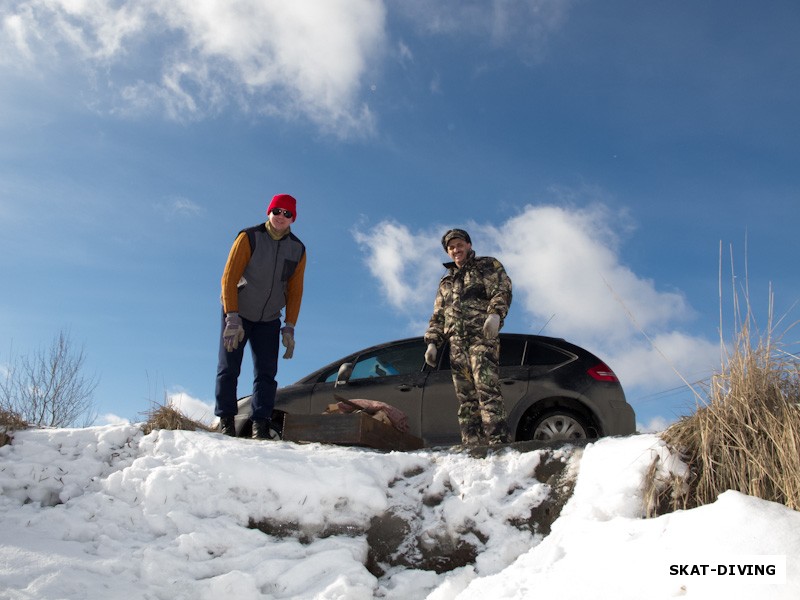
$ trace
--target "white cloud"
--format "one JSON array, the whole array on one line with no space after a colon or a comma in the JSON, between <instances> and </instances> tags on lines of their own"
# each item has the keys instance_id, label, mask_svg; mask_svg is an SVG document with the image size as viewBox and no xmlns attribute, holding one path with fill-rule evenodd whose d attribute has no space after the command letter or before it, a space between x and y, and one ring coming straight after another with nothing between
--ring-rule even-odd
<instances>
[{"instance_id":1,"label":"white cloud","mask_svg":"<svg viewBox=\"0 0 800 600\"><path fill-rule=\"evenodd\" d=\"M95 77L107 73L122 105L115 108L122 113L159 107L173 119L199 119L232 103L248 110L287 118L306 117L326 132L344 136L362 134L373 129L373 115L358 98L362 81L372 62L381 56L384 44L385 8L381 0L294 0L290 3L279 0L150 0L121 4L107 0L20 0L0 9L3 26L1 42L9 63L19 57L42 65L74 59L93 69ZM146 75L139 71L124 76L119 74L144 61L144 55L158 48L153 60L157 62L156 72Z\"/></svg>"},{"instance_id":2,"label":"white cloud","mask_svg":"<svg viewBox=\"0 0 800 600\"><path fill-rule=\"evenodd\" d=\"M214 415L214 406L191 396L181 390L176 390L168 393L165 396L166 405L180 412L187 417L193 420L210 426L216 418ZM104 425L110 425L129 424L130 420L112 413L106 413L98 417L97 424Z\"/></svg>"},{"instance_id":3,"label":"white cloud","mask_svg":"<svg viewBox=\"0 0 800 600\"><path fill-rule=\"evenodd\" d=\"M538 60L542 57L549 36L560 28L566 19L574 0L493 0L489 2L482 0L440 0L433 2L426 0L386 0L393 10L403 16L420 29L434 35L454 35L465 34L488 40L496 46L513 46L528 59Z\"/></svg>"},{"instance_id":4,"label":"white cloud","mask_svg":"<svg viewBox=\"0 0 800 600\"><path fill-rule=\"evenodd\" d=\"M626 340L636 334L637 326L631 319L633 315L638 326L647 331L662 327L667 323L687 318L691 312L682 295L676 292L656 291L654 282L639 277L620 262L617 249L618 241L613 228L614 217L603 205L595 205L586 209L570 210L554 206L529 206L501 227L488 229L490 241L507 270L514 274L515 301L523 303L525 310L540 326L554 316L550 326L557 328L560 334L598 342L609 339Z\"/></svg>"},{"instance_id":5,"label":"white cloud","mask_svg":"<svg viewBox=\"0 0 800 600\"><path fill-rule=\"evenodd\" d=\"M419 313L425 307L432 309L436 289L435 285L442 273L441 259L448 258L443 253L437 234L429 232L414 234L405 226L392 221L383 221L368 232L354 230L353 235L367 256L366 262L370 272L380 283L382 292L387 301L394 307L409 314Z\"/></svg>"},{"instance_id":6,"label":"white cloud","mask_svg":"<svg viewBox=\"0 0 800 600\"><path fill-rule=\"evenodd\" d=\"M0 48L5 50L1 53L7 57L11 54L10 50L13 49L26 62L33 60L33 53L27 41L26 36L24 19L19 15L11 15L3 17L2 26L2 38L5 43ZM0 57L0 61L4 60Z\"/></svg>"},{"instance_id":7,"label":"white cloud","mask_svg":"<svg viewBox=\"0 0 800 600\"><path fill-rule=\"evenodd\" d=\"M98 417L97 422L98 425L119 425L128 424L131 422L127 419L112 413L107 413Z\"/></svg>"},{"instance_id":8,"label":"white cloud","mask_svg":"<svg viewBox=\"0 0 800 600\"><path fill-rule=\"evenodd\" d=\"M529 331L538 331L547 322L547 334L566 338L597 353L613 367L626 389L660 390L682 384L682 377L691 383L707 376L720 364L719 344L684 332L680 327L694 315L681 292L659 290L654 281L639 276L622 263L616 231L620 217L599 204L588 208L570 210L556 206L526 206L519 214L497 228L469 223L464 225L471 235L474 248L479 255L494 255L503 263L513 282L514 296L511 311L522 311L531 325ZM447 259L440 246L440 236L448 228L443 226L416 233L394 221L383 221L369 231L363 227L354 234L365 254L368 267L390 304L408 315L410 322L418 324L429 316L438 280L443 272L441 262Z\"/></svg>"},{"instance_id":9,"label":"white cloud","mask_svg":"<svg viewBox=\"0 0 800 600\"><path fill-rule=\"evenodd\" d=\"M3 24L3 44L7 50L15 49L25 59L35 62L37 51L45 54L39 58L50 59L59 56L58 50L66 44L88 60L105 60L123 52L125 42L143 31L151 9L147 3L124 3L118 7L111 2L100 0L91 1L59 0L13 0L4 6L0 14ZM14 56L6 54L5 61L13 61Z\"/></svg>"},{"instance_id":10,"label":"white cloud","mask_svg":"<svg viewBox=\"0 0 800 600\"><path fill-rule=\"evenodd\" d=\"M307 119L325 133L341 137L369 136L375 130L375 116L365 101L375 80L366 81L387 54L387 6L411 23L416 30L435 35L464 35L486 40L497 46L513 47L525 59L541 60L550 34L561 27L574 0L444 0L434 3L421 0L291 0L140 0L134 3L111 0L7 0L0 9L0 64L34 77L45 72L52 76L73 70L86 75L87 97L93 109L127 117L158 112L175 121L193 121L216 115L228 107L284 119ZM396 41L399 59L404 65L415 59L409 42ZM438 94L440 86L434 78L431 89Z\"/></svg>"},{"instance_id":11,"label":"white cloud","mask_svg":"<svg viewBox=\"0 0 800 600\"><path fill-rule=\"evenodd\" d=\"M205 209L201 206L187 198L183 197L172 197L161 203L155 204L155 209L160 213L168 220L172 220L178 218L195 217L205 213Z\"/></svg>"},{"instance_id":12,"label":"white cloud","mask_svg":"<svg viewBox=\"0 0 800 600\"><path fill-rule=\"evenodd\" d=\"M397 54L401 63L402 64L413 63L414 59L413 53L409 47L403 40L398 42L397 49Z\"/></svg>"},{"instance_id":13,"label":"white cloud","mask_svg":"<svg viewBox=\"0 0 800 600\"><path fill-rule=\"evenodd\" d=\"M657 433L663 431L672 423L663 417L658 416L653 418L647 424L637 423L636 427L638 432L643 433Z\"/></svg>"},{"instance_id":14,"label":"white cloud","mask_svg":"<svg viewBox=\"0 0 800 600\"><path fill-rule=\"evenodd\" d=\"M675 384L676 380L680 380L685 384L691 385L695 393L702 396L703 391L697 384L698 380L706 379L710 373L721 368L720 344L678 331L670 331L651 337L651 343L644 339L637 339L632 336L628 343L610 344L602 346L606 353L606 360L611 364L626 388L651 388L662 389Z\"/></svg>"},{"instance_id":15,"label":"white cloud","mask_svg":"<svg viewBox=\"0 0 800 600\"><path fill-rule=\"evenodd\" d=\"M498 46L512 47L526 59L541 60L550 34L561 27L574 0L496 0L489 3L476 0L445 0L433 3L420 0L291 0L140 0L134 3L111 0L7 0L0 9L0 64L34 77L44 72L53 77L71 71L83 73L92 109L128 117L156 112L176 121L192 121L212 116L231 106L245 112L292 120L307 119L324 133L342 137L358 137L373 134L376 118L365 101L375 80L366 81L388 53L387 7L408 20L416 30L436 35L463 35L480 38ZM410 43L397 40L397 54L403 65L415 60ZM440 84L434 78L431 89L438 94Z\"/></svg>"},{"instance_id":16,"label":"white cloud","mask_svg":"<svg viewBox=\"0 0 800 600\"><path fill-rule=\"evenodd\" d=\"M179 411L187 417L195 421L208 425L212 423L216 417L214 415L214 406L199 399L193 397L182 391L174 391L168 393L166 397L169 406Z\"/></svg>"}]
</instances>

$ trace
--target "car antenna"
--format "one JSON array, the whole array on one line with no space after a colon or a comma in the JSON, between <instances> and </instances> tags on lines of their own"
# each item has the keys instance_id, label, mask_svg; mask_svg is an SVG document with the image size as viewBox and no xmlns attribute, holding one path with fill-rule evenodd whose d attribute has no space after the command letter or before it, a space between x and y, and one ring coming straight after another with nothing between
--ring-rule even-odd
<instances>
[{"instance_id":1,"label":"car antenna","mask_svg":"<svg viewBox=\"0 0 800 600\"><path fill-rule=\"evenodd\" d=\"M550 322L555 316L555 314L554 312L551 316L545 323L541 328L537 334L537 335L541 335L544 330Z\"/></svg>"}]
</instances>

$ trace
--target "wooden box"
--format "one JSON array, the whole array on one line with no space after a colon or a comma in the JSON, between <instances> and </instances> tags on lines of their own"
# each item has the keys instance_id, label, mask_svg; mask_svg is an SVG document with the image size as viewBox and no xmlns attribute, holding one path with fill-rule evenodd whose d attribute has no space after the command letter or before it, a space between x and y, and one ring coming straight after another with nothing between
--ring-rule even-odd
<instances>
[{"instance_id":1,"label":"wooden box","mask_svg":"<svg viewBox=\"0 0 800 600\"><path fill-rule=\"evenodd\" d=\"M309 415L286 414L283 427L283 440L299 442L317 442L344 445L364 446L377 449L392 450L413 450L422 448L424 444L423 440L407 433L402 433L362 412L349 414L331 414Z\"/></svg>"}]
</instances>

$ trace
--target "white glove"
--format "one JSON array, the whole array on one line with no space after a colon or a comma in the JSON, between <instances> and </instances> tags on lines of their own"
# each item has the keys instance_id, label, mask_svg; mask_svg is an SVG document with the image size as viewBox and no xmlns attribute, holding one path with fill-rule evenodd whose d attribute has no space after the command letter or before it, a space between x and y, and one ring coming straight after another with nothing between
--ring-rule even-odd
<instances>
[{"instance_id":1,"label":"white glove","mask_svg":"<svg viewBox=\"0 0 800 600\"><path fill-rule=\"evenodd\" d=\"M500 317L497 313L493 313L488 316L483 327L483 332L484 338L489 339L497 337L499 331L500 323Z\"/></svg>"},{"instance_id":2,"label":"white glove","mask_svg":"<svg viewBox=\"0 0 800 600\"><path fill-rule=\"evenodd\" d=\"M290 359L293 357L293 353L295 345L294 334L294 327L287 323L286 326L281 329L282 339L282 344L286 349L286 350L283 356L284 359Z\"/></svg>"},{"instance_id":3,"label":"white glove","mask_svg":"<svg viewBox=\"0 0 800 600\"><path fill-rule=\"evenodd\" d=\"M431 343L427 347L425 354L425 362L432 367L436 366L437 349L435 344Z\"/></svg>"},{"instance_id":4,"label":"white glove","mask_svg":"<svg viewBox=\"0 0 800 600\"><path fill-rule=\"evenodd\" d=\"M223 344L228 352L238 348L239 343L243 340L245 334L240 316L235 312L231 312L226 315L225 322L225 327L223 333Z\"/></svg>"}]
</instances>

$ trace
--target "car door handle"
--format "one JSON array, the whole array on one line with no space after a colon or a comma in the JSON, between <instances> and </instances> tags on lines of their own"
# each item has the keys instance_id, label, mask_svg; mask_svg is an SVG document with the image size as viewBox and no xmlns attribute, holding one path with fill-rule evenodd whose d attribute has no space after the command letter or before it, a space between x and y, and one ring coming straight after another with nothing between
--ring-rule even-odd
<instances>
[{"instance_id":1,"label":"car door handle","mask_svg":"<svg viewBox=\"0 0 800 600\"><path fill-rule=\"evenodd\" d=\"M402 392L406 392L411 391L412 388L413 387L407 384L401 384L396 387L396 389Z\"/></svg>"},{"instance_id":2,"label":"car door handle","mask_svg":"<svg viewBox=\"0 0 800 600\"><path fill-rule=\"evenodd\" d=\"M501 383L505 385L512 385L518 383L518 380L512 379L503 379L505 380L501 380Z\"/></svg>"}]
</instances>

